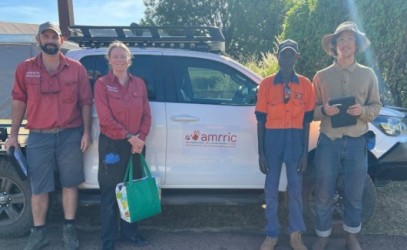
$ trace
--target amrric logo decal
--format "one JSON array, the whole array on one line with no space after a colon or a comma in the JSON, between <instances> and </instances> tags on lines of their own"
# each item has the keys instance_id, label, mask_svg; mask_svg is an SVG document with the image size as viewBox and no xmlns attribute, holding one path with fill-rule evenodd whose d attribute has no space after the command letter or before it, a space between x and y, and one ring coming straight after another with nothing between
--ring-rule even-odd
<instances>
[{"instance_id":1,"label":"amrric logo decal","mask_svg":"<svg viewBox=\"0 0 407 250\"><path fill-rule=\"evenodd\" d=\"M185 134L184 141L186 146L191 146L214 147L230 147L234 148L237 144L238 138L237 134L234 132L226 132L220 131L222 132L206 131L201 129L197 129L193 131Z\"/></svg>"}]
</instances>

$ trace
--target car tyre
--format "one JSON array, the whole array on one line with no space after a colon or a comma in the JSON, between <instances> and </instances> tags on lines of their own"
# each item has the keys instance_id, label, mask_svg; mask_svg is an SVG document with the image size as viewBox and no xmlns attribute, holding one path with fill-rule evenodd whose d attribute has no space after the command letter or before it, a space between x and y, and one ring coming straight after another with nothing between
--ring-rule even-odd
<instances>
[{"instance_id":1,"label":"car tyre","mask_svg":"<svg viewBox=\"0 0 407 250\"><path fill-rule=\"evenodd\" d=\"M32 225L31 200L31 189L29 180L22 181L15 170L12 164L6 158L2 157L0 159L0 232L0 238L18 237L28 233Z\"/></svg>"}]
</instances>

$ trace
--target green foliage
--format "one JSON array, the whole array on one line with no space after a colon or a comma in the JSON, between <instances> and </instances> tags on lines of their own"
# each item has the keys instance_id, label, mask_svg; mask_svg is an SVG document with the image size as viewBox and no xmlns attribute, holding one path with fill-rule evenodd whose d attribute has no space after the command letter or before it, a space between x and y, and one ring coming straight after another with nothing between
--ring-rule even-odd
<instances>
[{"instance_id":1,"label":"green foliage","mask_svg":"<svg viewBox=\"0 0 407 250\"><path fill-rule=\"evenodd\" d=\"M271 53L276 41L289 38L298 41L301 57L296 66L297 72L312 79L317 70L324 68L331 64L335 58L326 55L321 46L321 40L324 35L333 33L338 24L344 21L351 20L357 23L360 29L366 33L371 42L371 46L366 52L358 54L357 59L360 63L368 65L376 71L379 80L382 98L386 102L394 105L407 107L407 0L255 0L143 0L146 7L145 17L140 24L147 25L204 25L217 26L221 28L226 40L226 52L236 58L261 76L266 76L277 71L278 67L277 61Z\"/></svg>"},{"instance_id":2,"label":"green foliage","mask_svg":"<svg viewBox=\"0 0 407 250\"><path fill-rule=\"evenodd\" d=\"M221 28L226 40L226 52L235 58L242 57L248 58L252 55L259 56L261 52L271 51L273 47L273 42L281 31L281 25L284 19L286 10L292 5L295 0L276 0L272 1L266 0L219 0L215 1L211 0L143 0L146 7L146 15L140 24L149 25L203 25L216 26Z\"/></svg>"},{"instance_id":3,"label":"green foliage","mask_svg":"<svg viewBox=\"0 0 407 250\"><path fill-rule=\"evenodd\" d=\"M370 51L374 60L373 65L379 74L379 76L385 83L385 91L390 93L394 100L393 105L407 107L407 16L407 1L403 0L394 0L390 1L382 0L360 0L356 2L361 14L361 21L368 36L372 43Z\"/></svg>"},{"instance_id":4,"label":"green foliage","mask_svg":"<svg viewBox=\"0 0 407 250\"><path fill-rule=\"evenodd\" d=\"M335 59L326 55L321 46L321 40L323 36L334 32L339 23L349 20L356 22L360 29L364 31L372 43L367 51L358 55L358 61L371 67L376 71L379 80L382 96L382 100L390 104L407 107L407 84L407 37L406 33L407 27L407 1L403 0L330 0L306 0L299 1L288 11L283 25L284 30L280 37L295 39L299 44L302 58L297 66L297 71L312 79L317 70L327 67ZM384 95L390 92L390 96Z\"/></svg>"},{"instance_id":5,"label":"green foliage","mask_svg":"<svg viewBox=\"0 0 407 250\"><path fill-rule=\"evenodd\" d=\"M262 54L260 60L256 60L256 58L252 56L252 59L243 64L248 68L252 70L254 72L263 77L265 77L274 73L277 72L278 68L278 61L276 57L273 53L269 52Z\"/></svg>"},{"instance_id":6,"label":"green foliage","mask_svg":"<svg viewBox=\"0 0 407 250\"><path fill-rule=\"evenodd\" d=\"M282 38L290 38L298 42L301 55L301 59L297 64L297 71L311 79L312 79L317 70L324 68L330 64L331 64L334 58L328 56L322 48L321 41L323 36L334 32L337 25L346 20L349 20L349 14L346 3L348 1L340 0L306 0L297 3L292 9L287 12L286 18L284 24L284 31L281 35Z\"/></svg>"},{"instance_id":7,"label":"green foliage","mask_svg":"<svg viewBox=\"0 0 407 250\"><path fill-rule=\"evenodd\" d=\"M230 46L228 46L230 55L243 55L249 58L251 55L260 56L261 52L272 51L276 38L281 31L281 25L284 19L287 6L287 2L284 0L276 0L272 1L266 0L254 0L250 1L244 0L230 0L230 11L231 15L230 18L232 37Z\"/></svg>"}]
</instances>

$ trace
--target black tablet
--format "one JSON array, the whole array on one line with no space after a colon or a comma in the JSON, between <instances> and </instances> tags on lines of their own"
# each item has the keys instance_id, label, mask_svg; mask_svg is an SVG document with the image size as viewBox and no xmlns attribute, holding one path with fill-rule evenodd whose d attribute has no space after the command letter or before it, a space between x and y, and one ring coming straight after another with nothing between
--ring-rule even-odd
<instances>
[{"instance_id":1,"label":"black tablet","mask_svg":"<svg viewBox=\"0 0 407 250\"><path fill-rule=\"evenodd\" d=\"M19 147L17 147L17 148L13 146L12 148L11 146L8 152L8 155L13 166L21 179L21 180L25 180L28 177L29 173L28 166L26 158Z\"/></svg>"},{"instance_id":2,"label":"black tablet","mask_svg":"<svg viewBox=\"0 0 407 250\"><path fill-rule=\"evenodd\" d=\"M348 108L356 103L355 97L353 96L349 96L347 97L343 97L330 100L329 103L330 106L336 106L340 111L337 115L331 116L331 123L333 128L336 128L350 126L355 125L357 122L357 118L348 114L347 111Z\"/></svg>"}]
</instances>

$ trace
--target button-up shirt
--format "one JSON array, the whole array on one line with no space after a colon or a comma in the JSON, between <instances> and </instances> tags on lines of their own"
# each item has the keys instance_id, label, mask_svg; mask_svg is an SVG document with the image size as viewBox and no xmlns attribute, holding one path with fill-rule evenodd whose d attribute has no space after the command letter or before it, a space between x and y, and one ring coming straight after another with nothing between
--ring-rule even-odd
<instances>
[{"instance_id":1,"label":"button-up shirt","mask_svg":"<svg viewBox=\"0 0 407 250\"><path fill-rule=\"evenodd\" d=\"M144 141L149 133L151 124L151 117L150 108L148 100L147 90L144 82L141 78L133 76L129 73L129 80L125 86L120 83L117 77L110 72L109 74L98 79L95 84L95 104L98 115L100 127L100 131L105 135L112 139L125 139L127 133L134 134L139 134L139 138Z\"/></svg>"},{"instance_id":2,"label":"button-up shirt","mask_svg":"<svg viewBox=\"0 0 407 250\"><path fill-rule=\"evenodd\" d=\"M355 62L347 68L343 68L337 62L322 70L317 72L313 80L316 96L316 106L313 119L321 121L320 127L320 131L332 139L342 138L344 136L357 137L363 135L368 129L368 122L372 121L379 113L382 105L380 101L377 78L374 72L371 68L361 65ZM357 119L356 125L337 128L332 128L331 123L331 117L323 115L321 108L324 104L335 98L345 97L346 96L354 96L356 100L362 107L362 113Z\"/></svg>"},{"instance_id":3,"label":"button-up shirt","mask_svg":"<svg viewBox=\"0 0 407 250\"><path fill-rule=\"evenodd\" d=\"M284 102L284 83L280 72L263 79L260 85L258 93L258 98L256 106L256 115L258 120L262 120L262 116L266 115L266 123L265 125L267 129L288 129L292 128L299 129L303 129L304 116L307 118L306 114L309 113L308 117L312 117L312 113L315 103L314 91L310 80L303 76L294 73L288 85L290 89L290 96L287 103Z\"/></svg>"},{"instance_id":4,"label":"button-up shirt","mask_svg":"<svg viewBox=\"0 0 407 250\"><path fill-rule=\"evenodd\" d=\"M60 60L60 64L57 70L54 74L50 74L44 67L41 54L33 58L27 60L21 63L17 66L12 94L13 100L17 100L27 104L27 110L26 115L27 123L26 128L31 129L68 128L78 127L83 124L81 112L82 105L92 105L92 96L91 87L87 76L86 69L77 61L67 58L61 53L59 53Z\"/></svg>"}]
</instances>

